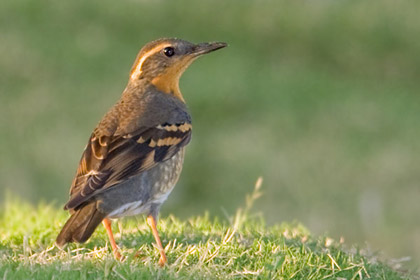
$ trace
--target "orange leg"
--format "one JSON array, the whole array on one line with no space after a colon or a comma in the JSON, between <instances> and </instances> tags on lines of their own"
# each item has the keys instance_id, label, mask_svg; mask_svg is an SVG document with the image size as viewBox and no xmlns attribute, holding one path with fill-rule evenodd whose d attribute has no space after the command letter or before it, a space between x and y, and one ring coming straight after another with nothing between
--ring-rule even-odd
<instances>
[{"instance_id":1,"label":"orange leg","mask_svg":"<svg viewBox=\"0 0 420 280\"><path fill-rule=\"evenodd\" d=\"M119 253L119 249L115 241L112 231L111 224L111 220L105 218L102 222L106 230L109 237L110 242L112 247L114 256L117 260L121 260L122 258L121 254Z\"/></svg>"},{"instance_id":2,"label":"orange leg","mask_svg":"<svg viewBox=\"0 0 420 280\"><path fill-rule=\"evenodd\" d=\"M167 260L162 244L157 230L155 218L151 215L147 217L147 222L151 229L154 237L156 241L158 250L159 250L160 254L159 264L160 266L164 266L167 262Z\"/></svg>"}]
</instances>

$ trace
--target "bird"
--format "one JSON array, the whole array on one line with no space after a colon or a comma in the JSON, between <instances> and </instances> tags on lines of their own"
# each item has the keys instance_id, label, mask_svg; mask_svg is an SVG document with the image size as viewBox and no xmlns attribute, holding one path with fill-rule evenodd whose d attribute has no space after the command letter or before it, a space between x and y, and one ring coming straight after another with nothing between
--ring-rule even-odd
<instances>
[{"instance_id":1,"label":"bird","mask_svg":"<svg viewBox=\"0 0 420 280\"><path fill-rule=\"evenodd\" d=\"M104 116L93 131L83 152L73 181L71 185L69 199L64 207L71 215L56 238L56 245L60 248L71 242L84 243L89 239L101 222L105 228L112 248L114 257L119 260L123 258L113 236L111 225L112 219L143 214L155 239L160 256L158 264L164 266L167 260L157 229L158 214L161 206L173 189L178 180L182 169L186 146L191 141L192 129L191 116L179 87L179 80L184 71L196 58L227 46L225 42L211 42L195 44L178 38L162 38L148 43L139 51L129 74L129 80L119 100Z\"/></svg>"}]
</instances>

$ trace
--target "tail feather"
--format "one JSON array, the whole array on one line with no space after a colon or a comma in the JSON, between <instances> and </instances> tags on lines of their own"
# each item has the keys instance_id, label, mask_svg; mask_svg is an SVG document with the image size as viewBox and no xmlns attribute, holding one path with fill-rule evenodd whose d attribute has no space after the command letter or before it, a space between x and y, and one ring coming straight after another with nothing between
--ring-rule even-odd
<instances>
[{"instance_id":1,"label":"tail feather","mask_svg":"<svg viewBox=\"0 0 420 280\"><path fill-rule=\"evenodd\" d=\"M90 203L85 205L76 210L68 220L57 237L56 242L57 246L61 248L67 243L71 242L75 242L82 243L86 242L93 233L96 228L107 215L97 210L95 201Z\"/></svg>"}]
</instances>

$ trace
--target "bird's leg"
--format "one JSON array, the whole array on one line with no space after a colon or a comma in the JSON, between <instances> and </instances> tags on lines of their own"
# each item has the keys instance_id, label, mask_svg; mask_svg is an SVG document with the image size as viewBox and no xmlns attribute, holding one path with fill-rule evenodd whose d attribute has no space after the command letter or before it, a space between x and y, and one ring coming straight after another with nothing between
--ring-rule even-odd
<instances>
[{"instance_id":1,"label":"bird's leg","mask_svg":"<svg viewBox=\"0 0 420 280\"><path fill-rule=\"evenodd\" d=\"M157 230L156 224L156 220L153 215L149 215L147 218L147 222L151 229L154 237L156 241L158 250L159 250L160 254L159 264L160 266L164 266L166 264L167 260L161 241Z\"/></svg>"},{"instance_id":2,"label":"bird's leg","mask_svg":"<svg viewBox=\"0 0 420 280\"><path fill-rule=\"evenodd\" d=\"M123 258L119 252L119 249L115 241L112 231L111 224L111 220L105 218L102 222L107 232L112 248L115 259L120 260Z\"/></svg>"}]
</instances>

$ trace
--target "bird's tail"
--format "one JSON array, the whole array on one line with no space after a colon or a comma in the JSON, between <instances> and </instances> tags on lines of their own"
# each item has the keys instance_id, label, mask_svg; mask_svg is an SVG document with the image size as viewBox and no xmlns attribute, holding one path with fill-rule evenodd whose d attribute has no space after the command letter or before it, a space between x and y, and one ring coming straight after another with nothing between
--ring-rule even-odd
<instances>
[{"instance_id":1,"label":"bird's tail","mask_svg":"<svg viewBox=\"0 0 420 280\"><path fill-rule=\"evenodd\" d=\"M83 243L88 240L93 233L96 228L106 216L106 214L102 213L96 208L96 202L91 202L81 207L73 213L64 226L56 239L56 243L59 248L63 247L66 243L73 242Z\"/></svg>"}]
</instances>

